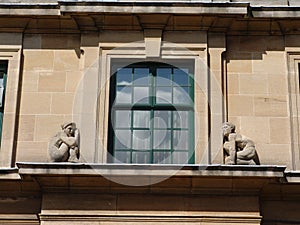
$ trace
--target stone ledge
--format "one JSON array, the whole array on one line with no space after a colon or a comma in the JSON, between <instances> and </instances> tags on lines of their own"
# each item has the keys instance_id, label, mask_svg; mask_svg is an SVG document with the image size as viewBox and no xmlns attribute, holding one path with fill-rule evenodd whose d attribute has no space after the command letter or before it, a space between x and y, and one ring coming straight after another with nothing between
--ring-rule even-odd
<instances>
[{"instance_id":1,"label":"stone ledge","mask_svg":"<svg viewBox=\"0 0 300 225\"><path fill-rule=\"evenodd\" d=\"M251 7L251 10L253 17L258 18L274 18L272 17L279 18L300 18L300 7L296 6L288 6L286 7Z\"/></svg>"},{"instance_id":2,"label":"stone ledge","mask_svg":"<svg viewBox=\"0 0 300 225\"><path fill-rule=\"evenodd\" d=\"M180 2L175 3L167 2L98 2L94 1L82 2L69 2L59 1L61 14L70 13L127 13L148 13L150 14L155 13L166 14L164 13L171 14L169 13L176 14L178 13L183 14L234 14L245 15L247 14L249 3L209 3L204 2L200 3L196 2Z\"/></svg>"},{"instance_id":3,"label":"stone ledge","mask_svg":"<svg viewBox=\"0 0 300 225\"><path fill-rule=\"evenodd\" d=\"M102 215L104 216L90 215L81 216L75 215L66 215L44 214L40 214L40 220L43 221L84 221L88 221L92 222L96 221L107 222L166 222L171 222L175 223L179 221L182 223L193 223L206 222L221 223L228 222L226 223L234 222L239 222L255 224L260 222L262 217L253 215L235 215L229 216L223 213L225 215L206 215L203 213L201 213L205 215L194 216L169 216L171 215L165 216L128 216L120 215L108 216Z\"/></svg>"},{"instance_id":4,"label":"stone ledge","mask_svg":"<svg viewBox=\"0 0 300 225\"><path fill-rule=\"evenodd\" d=\"M153 165L147 164L143 165L139 164L109 164L77 163L30 163L21 162L17 163L20 175L65 175L70 176L68 175L107 176L149 176L149 177L153 176L157 177L161 176L202 177L212 176L217 177L258 177L283 178L286 167L284 166L275 166L271 165L255 166L227 165Z\"/></svg>"},{"instance_id":5,"label":"stone ledge","mask_svg":"<svg viewBox=\"0 0 300 225\"><path fill-rule=\"evenodd\" d=\"M18 168L0 168L0 180L17 180L21 179L21 178L18 172Z\"/></svg>"},{"instance_id":6,"label":"stone ledge","mask_svg":"<svg viewBox=\"0 0 300 225\"><path fill-rule=\"evenodd\" d=\"M288 183L300 183L300 171L286 171L285 173L285 177Z\"/></svg>"}]
</instances>

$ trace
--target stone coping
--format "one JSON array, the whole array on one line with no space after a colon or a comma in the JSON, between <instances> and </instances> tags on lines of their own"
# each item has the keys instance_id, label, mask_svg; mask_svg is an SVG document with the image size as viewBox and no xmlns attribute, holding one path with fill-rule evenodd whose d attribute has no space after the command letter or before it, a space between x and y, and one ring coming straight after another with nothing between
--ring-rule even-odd
<instances>
[{"instance_id":1,"label":"stone coping","mask_svg":"<svg viewBox=\"0 0 300 225\"><path fill-rule=\"evenodd\" d=\"M117 1L98 1L94 0L84 1L67 0L69 1L57 0L59 1L43 2L45 1L19 2L11 1L4 2L0 2L0 15L26 16L27 15L44 15L53 16L82 13L118 13L133 14L137 13L158 14L176 14L197 15L201 14L206 15L233 15L248 16L258 18L300 18L300 5L293 5L289 6L285 5L266 5L260 6L247 1L243 2L231 2L185 1Z\"/></svg>"},{"instance_id":2,"label":"stone coping","mask_svg":"<svg viewBox=\"0 0 300 225\"><path fill-rule=\"evenodd\" d=\"M286 167L284 166L265 165L253 166L231 165L221 165L217 164L207 165L164 165L142 164L107 164L85 163L35 163L19 162L17 165L20 175L39 175L43 176L48 175L68 175L103 176L130 176L128 177L137 176L162 176L199 177L209 177L207 176L218 177L272 177L283 178Z\"/></svg>"}]
</instances>

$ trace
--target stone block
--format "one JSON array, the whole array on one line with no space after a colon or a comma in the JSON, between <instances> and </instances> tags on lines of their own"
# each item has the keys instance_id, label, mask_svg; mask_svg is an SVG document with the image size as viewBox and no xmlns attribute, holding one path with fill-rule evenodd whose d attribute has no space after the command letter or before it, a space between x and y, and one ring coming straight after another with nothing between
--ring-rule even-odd
<instances>
[{"instance_id":1,"label":"stone block","mask_svg":"<svg viewBox=\"0 0 300 225\"><path fill-rule=\"evenodd\" d=\"M76 193L78 194L66 193L61 194L57 193L52 194L44 194L43 197L42 214L46 214L48 213L53 214L61 212L60 208L69 209L63 213L66 215L78 215L78 210L84 210L84 215L103 215L103 213L110 213L108 212L114 213L116 209L117 200L117 196L113 195L89 194L82 194Z\"/></svg>"},{"instance_id":2,"label":"stone block","mask_svg":"<svg viewBox=\"0 0 300 225\"><path fill-rule=\"evenodd\" d=\"M226 39L224 33L210 33L208 34L209 42L208 40L209 44L209 48L225 48L226 44Z\"/></svg>"},{"instance_id":3,"label":"stone block","mask_svg":"<svg viewBox=\"0 0 300 225\"><path fill-rule=\"evenodd\" d=\"M54 60L54 51L50 50L25 50L23 51L24 57L24 71L51 71L53 70Z\"/></svg>"},{"instance_id":4,"label":"stone block","mask_svg":"<svg viewBox=\"0 0 300 225\"><path fill-rule=\"evenodd\" d=\"M266 51L263 55L262 60L258 59L253 60L252 63L253 73L257 74L260 73L268 73L272 74L275 70L277 74L287 74L287 72L286 63L281 63L284 62L285 62L285 53L280 51Z\"/></svg>"},{"instance_id":5,"label":"stone block","mask_svg":"<svg viewBox=\"0 0 300 225\"><path fill-rule=\"evenodd\" d=\"M239 50L243 52L264 52L266 49L266 36L240 36L239 39Z\"/></svg>"},{"instance_id":6,"label":"stone block","mask_svg":"<svg viewBox=\"0 0 300 225\"><path fill-rule=\"evenodd\" d=\"M192 179L192 189L193 187L194 191L197 191L197 189L202 189L203 192L203 189L209 190L210 188L223 189L231 189L232 185L232 179L228 179L216 178L212 179L210 178L196 177ZM201 193L201 190L200 191Z\"/></svg>"},{"instance_id":7,"label":"stone block","mask_svg":"<svg viewBox=\"0 0 300 225\"><path fill-rule=\"evenodd\" d=\"M83 67L85 68L85 72L89 70L87 69L90 67L94 67L98 68L99 62L99 47L85 47L83 48L84 52L83 59L84 59L84 63Z\"/></svg>"},{"instance_id":8,"label":"stone block","mask_svg":"<svg viewBox=\"0 0 300 225\"><path fill-rule=\"evenodd\" d=\"M287 0L250 0L246 1L249 2L251 6L272 6L270 5L275 6L287 6ZM232 0L232 2L241 2L241 0Z\"/></svg>"},{"instance_id":9,"label":"stone block","mask_svg":"<svg viewBox=\"0 0 300 225\"><path fill-rule=\"evenodd\" d=\"M203 44L203 46L204 48L207 44L207 32L201 31L193 31L195 32L189 31L168 31L163 33L163 41L179 44L190 43L199 44Z\"/></svg>"},{"instance_id":10,"label":"stone block","mask_svg":"<svg viewBox=\"0 0 300 225\"><path fill-rule=\"evenodd\" d=\"M72 114L73 110L74 94L70 93L53 93L52 96L51 113L54 114Z\"/></svg>"},{"instance_id":11,"label":"stone block","mask_svg":"<svg viewBox=\"0 0 300 225\"><path fill-rule=\"evenodd\" d=\"M36 127L34 135L34 140L39 142L44 141L48 142L57 132L61 131L61 124L68 121L64 121L63 119L65 118L63 116L51 115L37 115L36 120Z\"/></svg>"},{"instance_id":12,"label":"stone block","mask_svg":"<svg viewBox=\"0 0 300 225\"><path fill-rule=\"evenodd\" d=\"M61 34L47 34L45 35L41 35L41 47L44 49L63 49L67 51L70 51L72 49L79 48L80 44L80 37L79 35ZM59 22L60 21L49 20L50 23L48 24L48 22L47 20L38 20L41 21L46 22L47 24L46 26L49 28L49 24L50 25L51 25L51 21L55 23ZM71 49L70 50L66 50L69 49Z\"/></svg>"},{"instance_id":13,"label":"stone block","mask_svg":"<svg viewBox=\"0 0 300 225\"><path fill-rule=\"evenodd\" d=\"M270 118L270 140L272 144L287 144L291 143L290 124L290 120L287 118Z\"/></svg>"},{"instance_id":14,"label":"stone block","mask_svg":"<svg viewBox=\"0 0 300 225\"><path fill-rule=\"evenodd\" d=\"M69 181L69 184L72 189L79 188L88 188L86 189L93 188L104 188L106 189L111 185L109 180L108 180L103 177L96 177L96 176L92 178L90 177L71 177Z\"/></svg>"},{"instance_id":15,"label":"stone block","mask_svg":"<svg viewBox=\"0 0 300 225\"><path fill-rule=\"evenodd\" d=\"M40 49L41 47L41 35L37 34L24 34L24 43L23 45L24 49Z\"/></svg>"},{"instance_id":16,"label":"stone block","mask_svg":"<svg viewBox=\"0 0 300 225\"><path fill-rule=\"evenodd\" d=\"M270 95L267 95L263 96L255 96L254 99L254 114L257 116L261 116L272 117L270 116L277 117L286 117L288 114L288 107L287 96L285 95L280 96L276 95L268 96Z\"/></svg>"},{"instance_id":17,"label":"stone block","mask_svg":"<svg viewBox=\"0 0 300 225\"><path fill-rule=\"evenodd\" d=\"M192 196L187 196L184 200L185 206L185 210L191 212L201 211L204 212L218 212L223 215L227 213L227 217L231 213L235 214L240 213L256 215L259 214L259 205L258 198L254 196L218 196L216 195L207 197L207 196L196 195Z\"/></svg>"},{"instance_id":18,"label":"stone block","mask_svg":"<svg viewBox=\"0 0 300 225\"><path fill-rule=\"evenodd\" d=\"M234 54L236 52L240 51L240 44L239 46L240 40L240 36L227 36L226 39L227 51L226 55L230 56ZM234 26L234 25L236 22L232 25Z\"/></svg>"},{"instance_id":19,"label":"stone block","mask_svg":"<svg viewBox=\"0 0 300 225\"><path fill-rule=\"evenodd\" d=\"M284 51L285 49L285 40L284 36L268 36L266 37L265 38L266 42L265 40L266 49L269 51Z\"/></svg>"},{"instance_id":20,"label":"stone block","mask_svg":"<svg viewBox=\"0 0 300 225\"><path fill-rule=\"evenodd\" d=\"M268 84L267 86L268 77L264 74L255 75L249 74L241 74L239 77L239 93L243 95L248 95L246 94L254 95L263 94L267 94L268 92Z\"/></svg>"},{"instance_id":21,"label":"stone block","mask_svg":"<svg viewBox=\"0 0 300 225\"><path fill-rule=\"evenodd\" d=\"M98 48L99 44L99 35L97 34L81 34L81 46L84 47L94 47Z\"/></svg>"},{"instance_id":22,"label":"stone block","mask_svg":"<svg viewBox=\"0 0 300 225\"><path fill-rule=\"evenodd\" d=\"M20 115L19 118L18 138L18 141L33 141L34 137L35 120L35 116L33 115Z\"/></svg>"},{"instance_id":23,"label":"stone block","mask_svg":"<svg viewBox=\"0 0 300 225\"><path fill-rule=\"evenodd\" d=\"M161 213L175 214L179 212L177 211L182 211L182 213L185 209L183 202L184 200L183 196L169 196L163 195L165 196L159 195L138 195L130 194L124 195L126 194L122 195L119 195L118 202L118 210L121 212L131 211L138 215L142 214L146 212L148 213L146 214L163 214Z\"/></svg>"},{"instance_id":24,"label":"stone block","mask_svg":"<svg viewBox=\"0 0 300 225\"><path fill-rule=\"evenodd\" d=\"M64 72L41 72L39 76L38 89L39 92L64 92L66 87L66 73Z\"/></svg>"},{"instance_id":25,"label":"stone block","mask_svg":"<svg viewBox=\"0 0 300 225\"><path fill-rule=\"evenodd\" d=\"M18 144L18 149L16 159L17 162L47 162L48 158L48 143L46 142L41 142L23 141L19 141Z\"/></svg>"},{"instance_id":26,"label":"stone block","mask_svg":"<svg viewBox=\"0 0 300 225\"><path fill-rule=\"evenodd\" d=\"M228 73L227 76L227 90L228 94L239 94L239 88L240 90L239 83L239 74L233 73Z\"/></svg>"},{"instance_id":27,"label":"stone block","mask_svg":"<svg viewBox=\"0 0 300 225\"><path fill-rule=\"evenodd\" d=\"M228 95L228 115L231 116L249 116L254 115L254 106L253 97L250 95Z\"/></svg>"},{"instance_id":28,"label":"stone block","mask_svg":"<svg viewBox=\"0 0 300 225\"><path fill-rule=\"evenodd\" d=\"M297 0L289 0L289 5L292 6L300 6L300 2Z\"/></svg>"},{"instance_id":29,"label":"stone block","mask_svg":"<svg viewBox=\"0 0 300 225\"><path fill-rule=\"evenodd\" d=\"M51 101L51 95L47 93L23 93L23 95L21 101L21 114L34 114L32 115L41 114L46 114L50 113Z\"/></svg>"},{"instance_id":30,"label":"stone block","mask_svg":"<svg viewBox=\"0 0 300 225\"><path fill-rule=\"evenodd\" d=\"M22 34L20 33L1 33L0 40L1 45L21 45L22 41Z\"/></svg>"},{"instance_id":31,"label":"stone block","mask_svg":"<svg viewBox=\"0 0 300 225\"><path fill-rule=\"evenodd\" d=\"M299 222L292 222L295 221L299 221L299 217L298 210L300 206L300 202L297 200L293 199L291 200L284 200L286 201L278 200L269 200L264 201L261 207L262 207L263 216L266 221L293 221L289 224L297 223L296 224ZM282 204L284 204L284 207L282 207ZM280 223L283 224L285 223Z\"/></svg>"},{"instance_id":32,"label":"stone block","mask_svg":"<svg viewBox=\"0 0 300 225\"><path fill-rule=\"evenodd\" d=\"M285 38L285 45L288 47L299 47L300 37L300 35L286 35Z\"/></svg>"},{"instance_id":33,"label":"stone block","mask_svg":"<svg viewBox=\"0 0 300 225\"><path fill-rule=\"evenodd\" d=\"M286 95L289 93L287 77L287 74L269 74L268 79L269 93L272 95Z\"/></svg>"},{"instance_id":34,"label":"stone block","mask_svg":"<svg viewBox=\"0 0 300 225\"><path fill-rule=\"evenodd\" d=\"M22 87L22 91L25 92L36 92L38 91L39 73L37 72L32 71L28 72L24 71L23 74Z\"/></svg>"},{"instance_id":35,"label":"stone block","mask_svg":"<svg viewBox=\"0 0 300 225\"><path fill-rule=\"evenodd\" d=\"M58 50L54 52L54 70L57 71L78 71L79 69L79 58L75 50L75 49L71 50Z\"/></svg>"},{"instance_id":36,"label":"stone block","mask_svg":"<svg viewBox=\"0 0 300 225\"><path fill-rule=\"evenodd\" d=\"M289 169L291 169L291 156L290 145L286 144L266 144L256 143L256 148L260 161L261 165L284 165L288 166Z\"/></svg>"},{"instance_id":37,"label":"stone block","mask_svg":"<svg viewBox=\"0 0 300 225\"><path fill-rule=\"evenodd\" d=\"M84 73L77 71L72 71L70 72L66 72L66 92L75 92L80 84L83 78L84 74Z\"/></svg>"},{"instance_id":38,"label":"stone block","mask_svg":"<svg viewBox=\"0 0 300 225\"><path fill-rule=\"evenodd\" d=\"M245 136L254 141L255 145L257 143L270 143L270 133L269 118L265 117L241 117L240 128L241 128L239 133Z\"/></svg>"},{"instance_id":39,"label":"stone block","mask_svg":"<svg viewBox=\"0 0 300 225\"><path fill-rule=\"evenodd\" d=\"M241 74L244 73L248 73L246 74L252 73L252 55L251 53L233 52L235 53L230 53L234 55L231 59L230 54L227 58L228 61L227 68L228 73L237 73Z\"/></svg>"},{"instance_id":40,"label":"stone block","mask_svg":"<svg viewBox=\"0 0 300 225\"><path fill-rule=\"evenodd\" d=\"M143 32L137 31L132 32L126 31L128 32L122 31L106 31L100 33L100 42L105 43L127 43L136 42L140 42L144 40L144 37Z\"/></svg>"}]
</instances>

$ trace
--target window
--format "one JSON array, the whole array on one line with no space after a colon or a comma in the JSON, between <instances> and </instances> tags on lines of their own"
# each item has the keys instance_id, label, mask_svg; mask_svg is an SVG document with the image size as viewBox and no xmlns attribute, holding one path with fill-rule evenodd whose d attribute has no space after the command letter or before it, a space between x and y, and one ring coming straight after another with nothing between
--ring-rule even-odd
<instances>
[{"instance_id":1,"label":"window","mask_svg":"<svg viewBox=\"0 0 300 225\"><path fill-rule=\"evenodd\" d=\"M2 135L2 129L3 121L4 111L5 93L6 86L7 74L8 62L4 60L0 60L0 138ZM0 145L1 143L1 137L0 139Z\"/></svg>"},{"instance_id":2,"label":"window","mask_svg":"<svg viewBox=\"0 0 300 225\"><path fill-rule=\"evenodd\" d=\"M115 163L146 163L177 164L194 163L194 94L193 69L190 65L179 67L163 63L143 62L115 68L115 72L111 79L110 118L110 134L109 149Z\"/></svg>"}]
</instances>

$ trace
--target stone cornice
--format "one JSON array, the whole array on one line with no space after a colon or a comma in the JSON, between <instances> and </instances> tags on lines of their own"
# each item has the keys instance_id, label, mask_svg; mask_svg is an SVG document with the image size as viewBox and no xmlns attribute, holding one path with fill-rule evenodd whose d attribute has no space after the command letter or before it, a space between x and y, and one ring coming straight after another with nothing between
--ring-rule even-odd
<instances>
[{"instance_id":1,"label":"stone cornice","mask_svg":"<svg viewBox=\"0 0 300 225\"><path fill-rule=\"evenodd\" d=\"M159 176L168 176L193 177L204 177L208 176L227 177L273 177L280 178L284 177L285 166L275 166L271 165L255 166L229 165L175 165L135 164L130 165L128 164L114 164L70 163L23 163L17 163L20 175L74 175L105 176Z\"/></svg>"}]
</instances>

